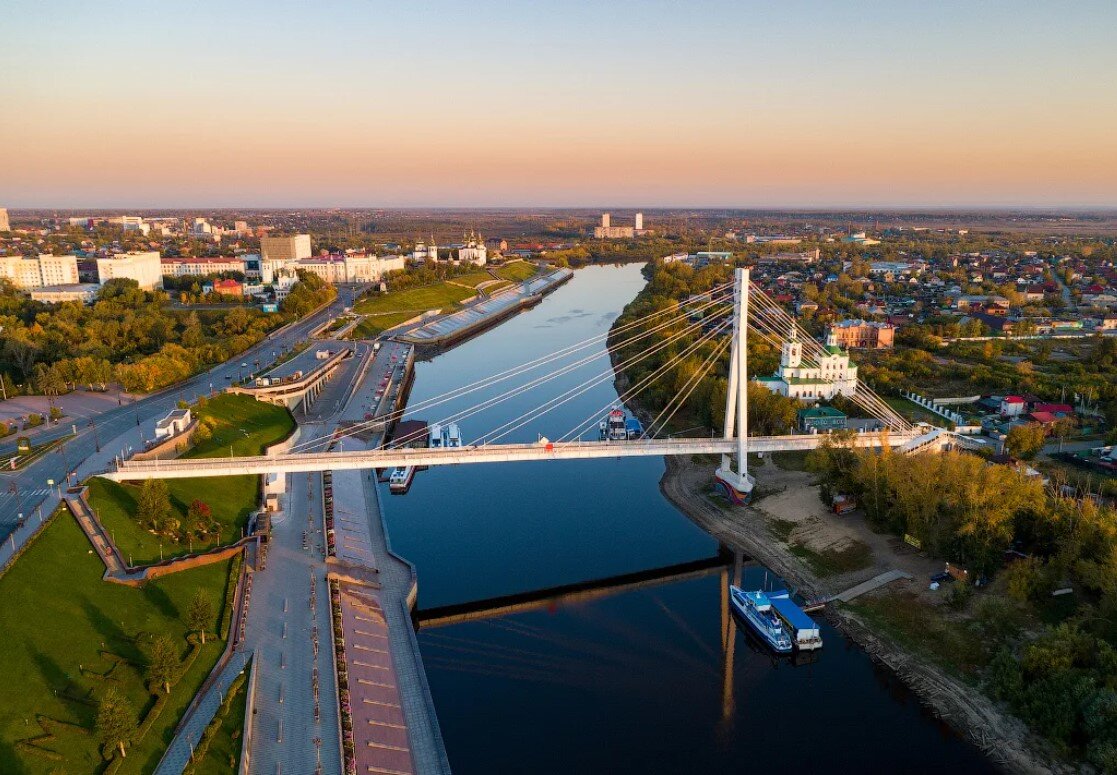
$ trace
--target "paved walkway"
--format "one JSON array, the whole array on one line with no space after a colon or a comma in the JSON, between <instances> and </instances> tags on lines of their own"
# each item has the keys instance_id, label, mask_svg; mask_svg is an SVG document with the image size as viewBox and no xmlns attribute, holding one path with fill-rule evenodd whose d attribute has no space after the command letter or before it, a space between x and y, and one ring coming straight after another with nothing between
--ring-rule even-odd
<instances>
[{"instance_id":1,"label":"paved walkway","mask_svg":"<svg viewBox=\"0 0 1117 775\"><path fill-rule=\"evenodd\" d=\"M911 574L898 570L892 570L880 574L866 581L856 585L830 598L831 601L835 600L843 602L849 602L858 597L897 580L913 578Z\"/></svg>"}]
</instances>

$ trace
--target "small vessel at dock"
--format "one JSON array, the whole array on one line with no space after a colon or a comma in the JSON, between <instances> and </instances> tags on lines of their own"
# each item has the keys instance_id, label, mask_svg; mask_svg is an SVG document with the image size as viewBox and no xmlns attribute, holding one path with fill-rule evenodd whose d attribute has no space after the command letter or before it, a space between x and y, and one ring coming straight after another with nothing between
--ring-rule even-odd
<instances>
[{"instance_id":1,"label":"small vessel at dock","mask_svg":"<svg viewBox=\"0 0 1117 775\"><path fill-rule=\"evenodd\" d=\"M762 590L746 591L730 585L730 601L734 609L746 622L755 633L776 653L790 653L793 649L793 643L781 620L774 611L771 602Z\"/></svg>"},{"instance_id":2,"label":"small vessel at dock","mask_svg":"<svg viewBox=\"0 0 1117 775\"><path fill-rule=\"evenodd\" d=\"M404 494L409 490L415 474L415 466L394 467L389 476L389 491L393 494Z\"/></svg>"},{"instance_id":3,"label":"small vessel at dock","mask_svg":"<svg viewBox=\"0 0 1117 775\"><path fill-rule=\"evenodd\" d=\"M776 615L782 620L791 635L794 647L799 651L808 651L821 648L823 644L818 624L805 613L791 598L790 594L785 590L772 590L766 594Z\"/></svg>"},{"instance_id":4,"label":"small vessel at dock","mask_svg":"<svg viewBox=\"0 0 1117 775\"><path fill-rule=\"evenodd\" d=\"M638 439L642 437L644 433L641 423L637 418L628 416L623 409L613 408L599 424L599 436L601 440L614 441Z\"/></svg>"}]
</instances>

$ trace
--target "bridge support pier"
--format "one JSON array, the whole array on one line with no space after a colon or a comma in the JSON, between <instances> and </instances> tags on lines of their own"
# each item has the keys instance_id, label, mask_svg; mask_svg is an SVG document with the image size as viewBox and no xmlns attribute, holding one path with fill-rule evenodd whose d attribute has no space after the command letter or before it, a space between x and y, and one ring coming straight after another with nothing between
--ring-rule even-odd
<instances>
[{"instance_id":1,"label":"bridge support pier","mask_svg":"<svg viewBox=\"0 0 1117 775\"><path fill-rule=\"evenodd\" d=\"M716 484L732 503L740 505L747 502L756 481L747 471L747 441L748 433L747 410L747 324L749 299L750 269L738 267L735 271L733 323L723 439L737 438L735 471L729 455L722 455L721 464L715 473Z\"/></svg>"}]
</instances>

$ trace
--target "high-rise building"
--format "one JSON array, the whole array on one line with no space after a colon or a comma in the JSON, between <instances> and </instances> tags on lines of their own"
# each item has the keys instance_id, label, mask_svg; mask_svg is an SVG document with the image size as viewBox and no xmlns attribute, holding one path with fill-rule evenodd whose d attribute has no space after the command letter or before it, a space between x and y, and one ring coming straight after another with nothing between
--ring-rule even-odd
<instances>
[{"instance_id":1,"label":"high-rise building","mask_svg":"<svg viewBox=\"0 0 1117 775\"><path fill-rule=\"evenodd\" d=\"M10 231L10 223L8 213L6 208L0 208L0 231Z\"/></svg>"},{"instance_id":2,"label":"high-rise building","mask_svg":"<svg viewBox=\"0 0 1117 775\"><path fill-rule=\"evenodd\" d=\"M642 213L635 214L634 226L612 226L610 213L602 213L601 220L601 225L594 228L594 237L601 239L618 239L631 238L644 234Z\"/></svg>"},{"instance_id":3,"label":"high-rise building","mask_svg":"<svg viewBox=\"0 0 1117 775\"><path fill-rule=\"evenodd\" d=\"M610 228L611 222L611 217L610 213L603 213L601 217L601 227L605 229Z\"/></svg>"},{"instance_id":4,"label":"high-rise building","mask_svg":"<svg viewBox=\"0 0 1117 775\"><path fill-rule=\"evenodd\" d=\"M0 277L7 278L18 288L26 290L47 286L77 284L78 280L77 258L73 255L59 256L48 254L43 254L33 258L26 258L21 255L7 256L0 257Z\"/></svg>"},{"instance_id":5,"label":"high-rise building","mask_svg":"<svg viewBox=\"0 0 1117 775\"><path fill-rule=\"evenodd\" d=\"M311 249L311 240L309 234L300 234L289 236L266 236L261 238L261 248L262 256L265 260L284 261L292 261L310 258L312 254Z\"/></svg>"},{"instance_id":6,"label":"high-rise building","mask_svg":"<svg viewBox=\"0 0 1117 775\"><path fill-rule=\"evenodd\" d=\"M643 214L638 212L635 216L635 222L634 227L636 231L643 231Z\"/></svg>"},{"instance_id":7,"label":"high-rise building","mask_svg":"<svg viewBox=\"0 0 1117 775\"><path fill-rule=\"evenodd\" d=\"M162 289L162 269L159 251L139 252L119 253L107 258L96 259L98 277L98 281L101 285L112 279L131 279L136 281L142 290Z\"/></svg>"}]
</instances>

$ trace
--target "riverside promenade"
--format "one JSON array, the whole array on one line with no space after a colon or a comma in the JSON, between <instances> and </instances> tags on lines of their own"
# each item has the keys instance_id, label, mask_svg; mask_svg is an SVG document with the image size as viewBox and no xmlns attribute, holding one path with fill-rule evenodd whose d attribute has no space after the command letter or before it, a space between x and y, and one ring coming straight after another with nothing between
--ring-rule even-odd
<instances>
[{"instance_id":1,"label":"riverside promenade","mask_svg":"<svg viewBox=\"0 0 1117 775\"><path fill-rule=\"evenodd\" d=\"M573 277L571 269L555 269L541 274L469 304L462 310L421 323L412 328L394 332L394 338L422 347L443 347L485 329L521 309L537 304L542 297Z\"/></svg>"}]
</instances>

